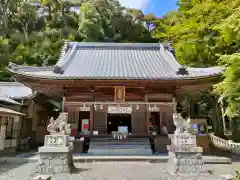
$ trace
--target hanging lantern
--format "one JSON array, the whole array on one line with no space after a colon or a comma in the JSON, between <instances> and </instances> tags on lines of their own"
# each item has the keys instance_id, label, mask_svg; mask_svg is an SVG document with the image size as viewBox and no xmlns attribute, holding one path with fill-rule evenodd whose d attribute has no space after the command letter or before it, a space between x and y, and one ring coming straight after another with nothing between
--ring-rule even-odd
<instances>
[{"instance_id":1,"label":"hanging lantern","mask_svg":"<svg viewBox=\"0 0 240 180\"><path fill-rule=\"evenodd\" d=\"M151 109L151 105L150 104L148 108L149 110L150 112L152 108Z\"/></svg>"},{"instance_id":2,"label":"hanging lantern","mask_svg":"<svg viewBox=\"0 0 240 180\"><path fill-rule=\"evenodd\" d=\"M139 110L139 105L137 103L136 110Z\"/></svg>"},{"instance_id":3,"label":"hanging lantern","mask_svg":"<svg viewBox=\"0 0 240 180\"><path fill-rule=\"evenodd\" d=\"M100 109L103 110L103 105L101 103Z\"/></svg>"}]
</instances>

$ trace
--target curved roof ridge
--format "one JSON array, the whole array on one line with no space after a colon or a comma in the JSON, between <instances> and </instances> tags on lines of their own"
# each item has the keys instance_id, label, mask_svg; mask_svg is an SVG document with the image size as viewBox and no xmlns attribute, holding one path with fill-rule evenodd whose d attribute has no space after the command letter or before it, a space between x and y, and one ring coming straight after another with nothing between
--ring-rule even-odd
<instances>
[{"instance_id":1,"label":"curved roof ridge","mask_svg":"<svg viewBox=\"0 0 240 180\"><path fill-rule=\"evenodd\" d=\"M145 80L162 80L193 79L214 76L222 72L222 69L217 68L203 69L194 69L185 67L180 64L172 53L170 44L168 43L163 44L159 43L124 43L78 42L65 42L64 49L59 58L59 60L54 67L33 67L10 64L9 69L12 73L36 78L61 79L112 79ZM184 68L185 71L178 73ZM186 71L188 73L182 73Z\"/></svg>"},{"instance_id":2,"label":"curved roof ridge","mask_svg":"<svg viewBox=\"0 0 240 180\"><path fill-rule=\"evenodd\" d=\"M0 86L25 86L25 85L19 82L10 82L0 81Z\"/></svg>"},{"instance_id":3,"label":"curved roof ridge","mask_svg":"<svg viewBox=\"0 0 240 180\"><path fill-rule=\"evenodd\" d=\"M53 71L51 70L55 67L53 66L32 66L24 65L20 65L10 62L8 66L8 69L10 69L10 68L14 70L21 71L27 71L31 72L40 71Z\"/></svg>"},{"instance_id":4,"label":"curved roof ridge","mask_svg":"<svg viewBox=\"0 0 240 180\"><path fill-rule=\"evenodd\" d=\"M65 53L65 56L60 60L56 63L55 67L58 67L64 70L66 70L68 66L71 62L73 58L70 58L75 55L77 46L75 44L73 47L68 49L67 53Z\"/></svg>"},{"instance_id":5,"label":"curved roof ridge","mask_svg":"<svg viewBox=\"0 0 240 180\"><path fill-rule=\"evenodd\" d=\"M154 48L159 48L160 45L162 45L162 47L167 48L165 49L171 48L169 43L124 43L100 42L78 42L70 41L72 42L68 42L68 47L76 46L78 48L144 48L148 49L151 48L156 49Z\"/></svg>"}]
</instances>

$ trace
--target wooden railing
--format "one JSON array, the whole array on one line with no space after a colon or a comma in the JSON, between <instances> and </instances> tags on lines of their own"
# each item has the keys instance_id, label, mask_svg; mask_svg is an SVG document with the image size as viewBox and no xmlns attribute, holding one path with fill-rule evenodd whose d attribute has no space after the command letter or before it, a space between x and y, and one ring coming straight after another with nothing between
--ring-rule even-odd
<instances>
[{"instance_id":1,"label":"wooden railing","mask_svg":"<svg viewBox=\"0 0 240 180\"><path fill-rule=\"evenodd\" d=\"M218 137L212 134L210 134L210 140L212 145L222 150L228 151L237 155L240 155L240 143L236 143L230 140L226 140Z\"/></svg>"}]
</instances>

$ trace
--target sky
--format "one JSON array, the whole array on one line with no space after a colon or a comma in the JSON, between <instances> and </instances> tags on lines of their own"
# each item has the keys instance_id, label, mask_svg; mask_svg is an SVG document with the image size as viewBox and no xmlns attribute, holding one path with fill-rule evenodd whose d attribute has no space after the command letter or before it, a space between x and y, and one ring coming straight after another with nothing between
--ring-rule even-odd
<instances>
[{"instance_id":1,"label":"sky","mask_svg":"<svg viewBox=\"0 0 240 180\"><path fill-rule=\"evenodd\" d=\"M177 0L119 0L123 6L129 7L132 8L141 9L145 15L146 14L153 13L154 15L159 17L163 15L168 12L168 11L177 9L176 2L177 4Z\"/></svg>"}]
</instances>

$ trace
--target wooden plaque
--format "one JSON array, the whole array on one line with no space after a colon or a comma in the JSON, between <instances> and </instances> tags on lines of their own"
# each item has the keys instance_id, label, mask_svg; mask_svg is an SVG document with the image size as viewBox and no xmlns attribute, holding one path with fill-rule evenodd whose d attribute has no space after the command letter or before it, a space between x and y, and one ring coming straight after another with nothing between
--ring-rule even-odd
<instances>
[{"instance_id":1,"label":"wooden plaque","mask_svg":"<svg viewBox=\"0 0 240 180\"><path fill-rule=\"evenodd\" d=\"M116 102L124 102L125 100L125 86L115 86L114 91L115 98L114 98Z\"/></svg>"}]
</instances>

